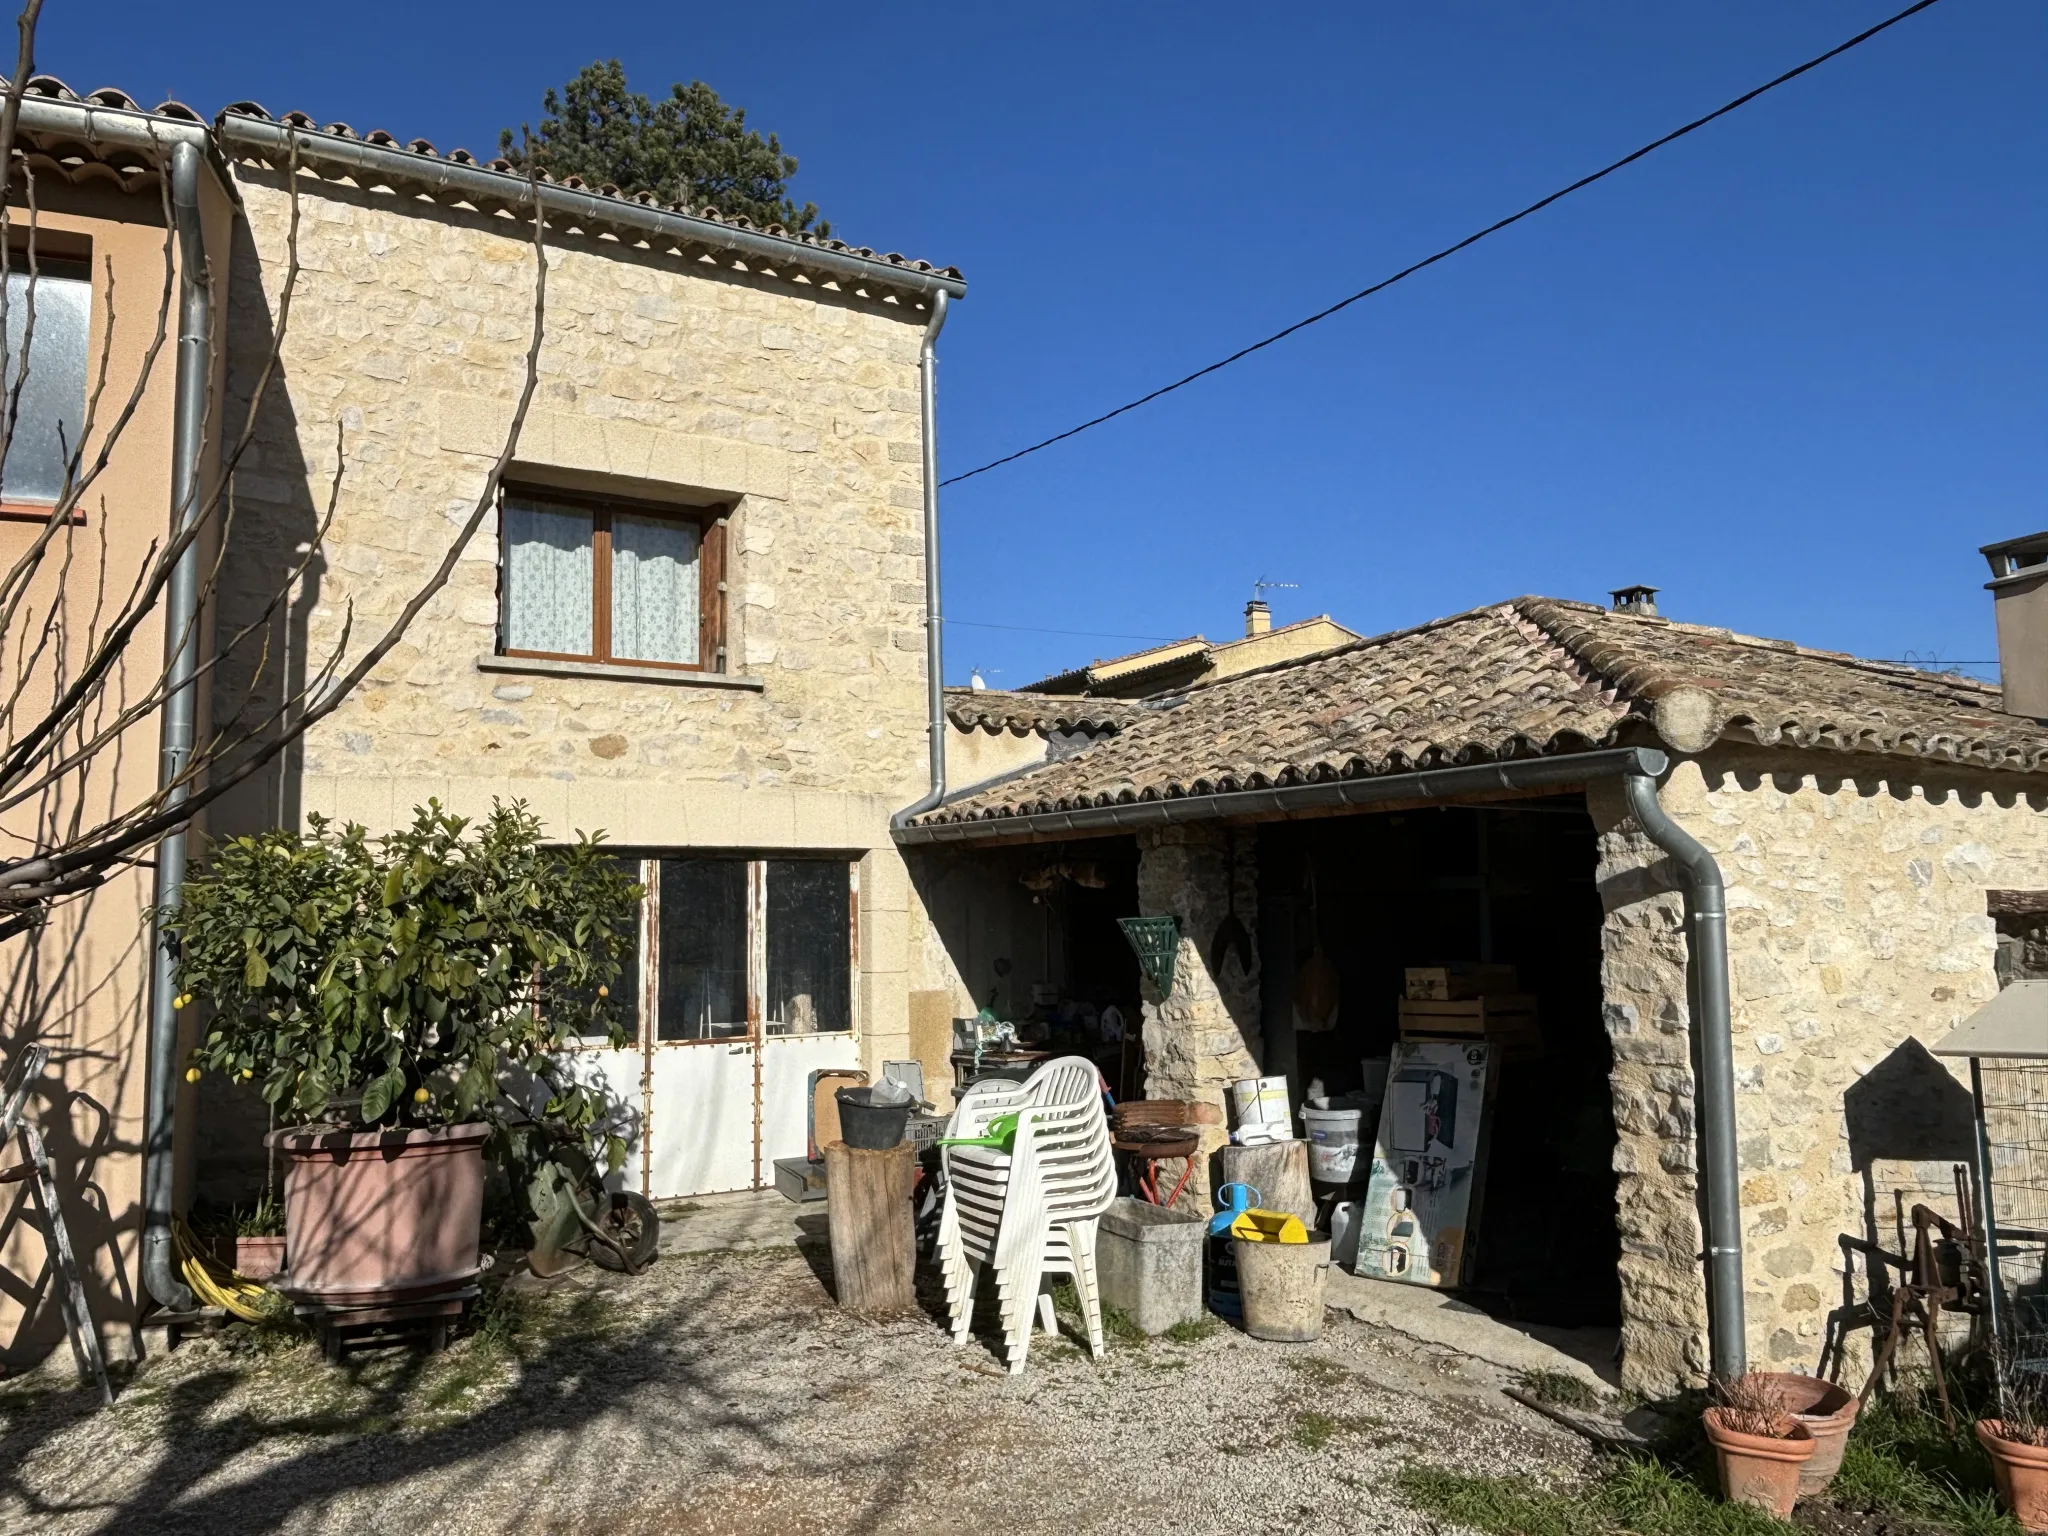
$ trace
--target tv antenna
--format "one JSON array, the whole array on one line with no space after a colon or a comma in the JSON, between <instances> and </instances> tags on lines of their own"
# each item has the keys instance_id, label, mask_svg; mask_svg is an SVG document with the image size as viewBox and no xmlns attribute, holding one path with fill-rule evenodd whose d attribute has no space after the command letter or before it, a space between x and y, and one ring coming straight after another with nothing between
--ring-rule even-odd
<instances>
[{"instance_id":1,"label":"tv antenna","mask_svg":"<svg viewBox=\"0 0 2048 1536\"><path fill-rule=\"evenodd\" d=\"M1253 597L1254 601L1263 601L1265 593L1270 590L1297 590L1299 584L1293 582L1273 580L1262 576L1254 582Z\"/></svg>"}]
</instances>

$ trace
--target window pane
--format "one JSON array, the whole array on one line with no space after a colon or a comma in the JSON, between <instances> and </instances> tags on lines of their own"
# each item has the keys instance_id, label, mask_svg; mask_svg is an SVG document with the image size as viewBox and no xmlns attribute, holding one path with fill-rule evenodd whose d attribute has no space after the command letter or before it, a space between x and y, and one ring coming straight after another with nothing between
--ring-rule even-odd
<instances>
[{"instance_id":1,"label":"window pane","mask_svg":"<svg viewBox=\"0 0 2048 1536\"><path fill-rule=\"evenodd\" d=\"M62 489L66 460L76 451L85 403L90 284L82 277L55 276L44 262L34 284L35 325L27 375L21 383L19 417L4 466L0 466L0 492L7 500L56 500ZM26 271L10 270L6 285L7 312L5 334L4 389L13 391L21 366L29 303L29 280Z\"/></svg>"},{"instance_id":2,"label":"window pane","mask_svg":"<svg viewBox=\"0 0 2048 1536\"><path fill-rule=\"evenodd\" d=\"M584 656L593 655L593 522L590 513L507 497L502 518L503 580L503 643L507 649Z\"/></svg>"},{"instance_id":3,"label":"window pane","mask_svg":"<svg viewBox=\"0 0 2048 1536\"><path fill-rule=\"evenodd\" d=\"M736 859L663 859L660 864L660 986L657 1038L663 1041L732 1038L747 1033L746 863Z\"/></svg>"},{"instance_id":4,"label":"window pane","mask_svg":"<svg viewBox=\"0 0 2048 1536\"><path fill-rule=\"evenodd\" d=\"M769 1034L802 1034L849 1031L852 1026L850 1002L850 881L847 863L821 860L771 860L766 863L767 981L765 1032Z\"/></svg>"},{"instance_id":5,"label":"window pane","mask_svg":"<svg viewBox=\"0 0 2048 1536\"><path fill-rule=\"evenodd\" d=\"M617 515L612 522L611 609L611 655L620 659L696 664L699 660L699 529L693 522Z\"/></svg>"},{"instance_id":6,"label":"window pane","mask_svg":"<svg viewBox=\"0 0 2048 1536\"><path fill-rule=\"evenodd\" d=\"M624 1048L638 1048L641 990L640 971L640 923L641 903L635 901L625 937L626 945L619 957L620 972L609 984L611 1011L620 1023L625 1035ZM641 861L637 858L613 855L605 860L637 886L642 877ZM593 998L565 988L564 999L576 1008L579 1021L587 1021ZM608 1045L606 1033L600 1026L585 1022L583 1038L592 1045Z\"/></svg>"}]
</instances>

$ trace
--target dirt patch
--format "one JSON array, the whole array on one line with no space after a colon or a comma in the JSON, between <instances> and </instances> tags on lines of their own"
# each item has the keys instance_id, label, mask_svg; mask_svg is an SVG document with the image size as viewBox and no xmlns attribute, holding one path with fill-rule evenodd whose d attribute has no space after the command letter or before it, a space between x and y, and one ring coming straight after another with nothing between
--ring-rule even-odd
<instances>
[{"instance_id":1,"label":"dirt patch","mask_svg":"<svg viewBox=\"0 0 2048 1536\"><path fill-rule=\"evenodd\" d=\"M1798 1529L1816 1536L1945 1536L1942 1527L1888 1511L1860 1507L1826 1498L1802 1500L1795 1510L1792 1523Z\"/></svg>"},{"instance_id":2,"label":"dirt patch","mask_svg":"<svg viewBox=\"0 0 2048 1536\"><path fill-rule=\"evenodd\" d=\"M530 1303L531 1311L431 1358L387 1349L328 1368L309 1346L268 1353L201 1340L141 1370L113 1411L97 1415L78 1392L20 1393L0 1401L0 1532L449 1532L907 1533L1007 1530L1375 1533L1420 1536L1438 1528L1392 1488L1393 1470L1416 1459L1467 1469L1568 1477L1584 1472L1588 1454L1575 1438L1501 1396L1490 1367L1370 1331L1337 1313L1318 1345L1265 1345L1228 1329L1184 1341L1120 1342L1098 1363L1070 1338L1039 1338L1023 1376L1009 1377L985 1334L956 1349L932 1315L870 1321L838 1312L813 1265L793 1249L664 1259L641 1278L588 1277Z\"/></svg>"}]
</instances>

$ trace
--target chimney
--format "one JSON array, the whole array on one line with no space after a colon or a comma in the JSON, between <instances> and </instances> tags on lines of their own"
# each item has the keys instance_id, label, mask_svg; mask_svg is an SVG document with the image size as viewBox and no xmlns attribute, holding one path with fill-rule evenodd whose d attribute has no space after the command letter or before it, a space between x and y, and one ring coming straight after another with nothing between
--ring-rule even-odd
<instances>
[{"instance_id":1,"label":"chimney","mask_svg":"<svg viewBox=\"0 0 2048 1536\"><path fill-rule=\"evenodd\" d=\"M1269 606L1264 600L1254 598L1247 603L1245 610L1245 637L1250 638L1269 633L1271 628L1271 620Z\"/></svg>"},{"instance_id":2,"label":"chimney","mask_svg":"<svg viewBox=\"0 0 2048 1536\"><path fill-rule=\"evenodd\" d=\"M1985 585L1993 595L2003 702L2006 713L2048 719L2048 531L1981 547L1981 552L1989 562L1993 579Z\"/></svg>"},{"instance_id":3,"label":"chimney","mask_svg":"<svg viewBox=\"0 0 2048 1536\"><path fill-rule=\"evenodd\" d=\"M1646 617L1656 617L1660 614L1654 599L1660 589L1645 585L1632 585L1610 591L1611 607L1613 612Z\"/></svg>"}]
</instances>

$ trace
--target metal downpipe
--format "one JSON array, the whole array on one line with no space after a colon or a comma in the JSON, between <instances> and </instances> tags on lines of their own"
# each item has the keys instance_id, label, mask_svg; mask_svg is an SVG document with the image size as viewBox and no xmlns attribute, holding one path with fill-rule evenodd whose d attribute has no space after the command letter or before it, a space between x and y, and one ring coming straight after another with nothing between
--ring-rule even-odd
<instances>
[{"instance_id":1,"label":"metal downpipe","mask_svg":"<svg viewBox=\"0 0 2048 1536\"><path fill-rule=\"evenodd\" d=\"M931 292L931 314L923 335L920 354L920 389L927 642L928 790L923 797L890 818L894 827L939 805L946 793L946 724L943 677L943 639L940 573L936 423L936 341L947 320L949 297L943 289Z\"/></svg>"},{"instance_id":2,"label":"metal downpipe","mask_svg":"<svg viewBox=\"0 0 2048 1536\"><path fill-rule=\"evenodd\" d=\"M1699 1136L1705 1185L1710 1369L1716 1379L1734 1379L1747 1369L1734 1076L1728 977L1725 892L1721 872L1712 854L1662 810L1655 777L1631 772L1621 780L1631 813L1650 839L1677 863L1684 881L1688 931L1689 987L1693 1023L1699 1037Z\"/></svg>"},{"instance_id":3,"label":"metal downpipe","mask_svg":"<svg viewBox=\"0 0 2048 1536\"><path fill-rule=\"evenodd\" d=\"M167 1309L184 1312L194 1305L193 1295L176 1274L172 1235L175 1195L175 1099L178 1076L177 980L172 942L159 926L152 932L145 1110L143 1280L150 1297ZM171 517L180 530L199 515L197 485L211 369L211 297L199 204L200 153L191 143L174 144L171 157L172 206L180 250L180 311L173 427ZM200 540L192 541L174 567L166 599L167 685L160 717L160 787L167 787L166 806L175 806L188 798L187 786L170 787L191 761L195 736ZM154 898L157 907L174 907L181 898L187 863L187 831L181 828L164 836L157 847Z\"/></svg>"}]
</instances>

